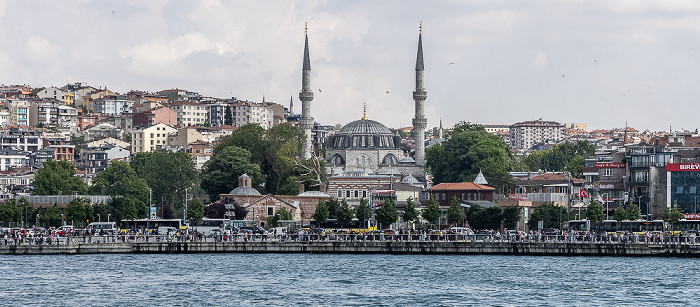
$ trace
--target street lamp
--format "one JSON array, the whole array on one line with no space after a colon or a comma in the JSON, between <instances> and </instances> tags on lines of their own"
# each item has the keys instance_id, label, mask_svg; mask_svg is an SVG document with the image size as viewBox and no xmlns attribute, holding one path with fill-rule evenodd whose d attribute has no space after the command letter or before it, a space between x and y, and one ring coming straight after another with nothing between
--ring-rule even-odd
<instances>
[{"instance_id":1,"label":"street lamp","mask_svg":"<svg viewBox=\"0 0 700 307\"><path fill-rule=\"evenodd\" d=\"M602 198L603 202L605 202L606 206L606 220L609 220L609 204L606 200L606 199L608 195L607 193L603 193L601 194L607 196L604 198Z\"/></svg>"},{"instance_id":2,"label":"street lamp","mask_svg":"<svg viewBox=\"0 0 700 307\"><path fill-rule=\"evenodd\" d=\"M62 222L62 226L65 226L65 218L64 214L60 214Z\"/></svg>"},{"instance_id":3,"label":"street lamp","mask_svg":"<svg viewBox=\"0 0 700 307\"><path fill-rule=\"evenodd\" d=\"M35 224L38 228L39 226L39 220L40 214L37 214L36 217L36 222Z\"/></svg>"},{"instance_id":4,"label":"street lamp","mask_svg":"<svg viewBox=\"0 0 700 307\"><path fill-rule=\"evenodd\" d=\"M100 214L96 214L98 215L98 222L101 222L101 218Z\"/></svg>"},{"instance_id":5,"label":"street lamp","mask_svg":"<svg viewBox=\"0 0 700 307\"><path fill-rule=\"evenodd\" d=\"M109 223L110 219L111 214L108 214L108 221Z\"/></svg>"},{"instance_id":6,"label":"street lamp","mask_svg":"<svg viewBox=\"0 0 700 307\"><path fill-rule=\"evenodd\" d=\"M185 189L185 204L183 214L183 218L186 224L187 222L187 206L188 194L188 190L192 187L189 187Z\"/></svg>"}]
</instances>

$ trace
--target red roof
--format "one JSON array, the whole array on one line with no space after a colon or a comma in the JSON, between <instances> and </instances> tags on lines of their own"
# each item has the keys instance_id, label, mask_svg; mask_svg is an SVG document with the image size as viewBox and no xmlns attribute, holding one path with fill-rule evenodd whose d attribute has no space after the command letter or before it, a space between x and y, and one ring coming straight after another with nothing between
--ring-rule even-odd
<instances>
[{"instance_id":1,"label":"red roof","mask_svg":"<svg viewBox=\"0 0 700 307\"><path fill-rule=\"evenodd\" d=\"M429 190L495 190L495 188L484 185L474 183L470 182L462 182L460 183L441 183L428 189Z\"/></svg>"}]
</instances>

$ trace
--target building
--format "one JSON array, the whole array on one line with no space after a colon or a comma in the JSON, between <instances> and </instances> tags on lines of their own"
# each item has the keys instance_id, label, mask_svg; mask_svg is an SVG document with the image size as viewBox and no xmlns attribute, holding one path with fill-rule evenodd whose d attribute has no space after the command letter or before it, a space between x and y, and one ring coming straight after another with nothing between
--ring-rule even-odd
<instances>
[{"instance_id":1,"label":"building","mask_svg":"<svg viewBox=\"0 0 700 307\"><path fill-rule=\"evenodd\" d=\"M64 91L58 88L51 86L49 87L44 89L36 93L37 97L43 99L50 99L58 101L65 105L66 103L66 98L67 92Z\"/></svg>"},{"instance_id":2,"label":"building","mask_svg":"<svg viewBox=\"0 0 700 307\"><path fill-rule=\"evenodd\" d=\"M129 158L131 154L127 148L109 144L103 144L96 147L90 147L84 146L81 152L79 164L79 169L89 174L96 174L107 168L112 160L125 160Z\"/></svg>"},{"instance_id":3,"label":"building","mask_svg":"<svg viewBox=\"0 0 700 307\"><path fill-rule=\"evenodd\" d=\"M29 165L29 160L28 153L20 151L10 148L4 148L0 150L0 171L7 171L13 168L19 168L24 167Z\"/></svg>"},{"instance_id":4,"label":"building","mask_svg":"<svg viewBox=\"0 0 700 307\"><path fill-rule=\"evenodd\" d=\"M170 108L163 106L159 106L154 109L140 113L137 113L132 116L133 126L151 125L158 124L160 123L173 126L177 124L177 112Z\"/></svg>"},{"instance_id":5,"label":"building","mask_svg":"<svg viewBox=\"0 0 700 307\"><path fill-rule=\"evenodd\" d=\"M195 128L187 127L189 128L183 128L177 129L177 132L172 134L168 136L168 146L178 146L184 148L188 146L188 144L200 141L204 139L203 135Z\"/></svg>"},{"instance_id":6,"label":"building","mask_svg":"<svg viewBox=\"0 0 700 307\"><path fill-rule=\"evenodd\" d=\"M40 149L29 153L29 166L32 168L39 168L43 167L43 163L49 160L56 160L56 154L55 149L49 148Z\"/></svg>"},{"instance_id":7,"label":"building","mask_svg":"<svg viewBox=\"0 0 700 307\"><path fill-rule=\"evenodd\" d=\"M372 175L359 171L354 172L346 172L341 175L329 177L328 194L331 197L347 201L349 205L355 206L360 204L360 199L369 199L369 195L375 190L383 186L391 184L393 180L399 178L388 175Z\"/></svg>"},{"instance_id":8,"label":"building","mask_svg":"<svg viewBox=\"0 0 700 307\"><path fill-rule=\"evenodd\" d=\"M75 145L69 140L64 139L60 138L45 138L42 140L43 146L41 147L48 149L53 149L55 152L55 160L65 160L69 162L73 163L75 159Z\"/></svg>"},{"instance_id":9,"label":"building","mask_svg":"<svg viewBox=\"0 0 700 307\"><path fill-rule=\"evenodd\" d=\"M110 95L99 98L93 100L93 112L98 114L113 115L119 115L125 113L131 113L135 101L128 100L126 96Z\"/></svg>"},{"instance_id":10,"label":"building","mask_svg":"<svg viewBox=\"0 0 700 307\"><path fill-rule=\"evenodd\" d=\"M132 129L132 136L131 151L134 155L139 152L152 152L160 149L167 145L168 137L171 134L177 132L175 128L162 124L158 124L151 126L143 126Z\"/></svg>"},{"instance_id":11,"label":"building","mask_svg":"<svg viewBox=\"0 0 700 307\"><path fill-rule=\"evenodd\" d=\"M89 142L110 137L120 139L123 134L123 130L120 129L108 123L102 123L84 131L84 137L86 142Z\"/></svg>"},{"instance_id":12,"label":"building","mask_svg":"<svg viewBox=\"0 0 700 307\"><path fill-rule=\"evenodd\" d=\"M194 102L184 101L176 101L167 105L174 111L175 111L177 124L182 127L186 127L194 125L203 124L207 121L208 114L207 109L205 105Z\"/></svg>"},{"instance_id":13,"label":"building","mask_svg":"<svg viewBox=\"0 0 700 307\"><path fill-rule=\"evenodd\" d=\"M539 143L552 144L556 144L562 141L564 136L564 125L553 121L543 121L540 119L532 121L527 121L516 123L510 126L510 146L516 149L528 150L531 147Z\"/></svg>"},{"instance_id":14,"label":"building","mask_svg":"<svg viewBox=\"0 0 700 307\"><path fill-rule=\"evenodd\" d=\"M195 167L197 170L201 170L205 163L211 159L213 154L214 145L213 144L200 141L196 141L198 142L191 143L185 148L185 152L191 155L195 163Z\"/></svg>"},{"instance_id":15,"label":"building","mask_svg":"<svg viewBox=\"0 0 700 307\"><path fill-rule=\"evenodd\" d=\"M484 202L493 203L495 188L470 182L462 182L460 183L441 183L428 189L428 192L433 199L442 207L449 207L453 198L455 198L461 203L465 203L470 202L476 204L484 204Z\"/></svg>"},{"instance_id":16,"label":"building","mask_svg":"<svg viewBox=\"0 0 700 307\"><path fill-rule=\"evenodd\" d=\"M4 103L10 112L10 125L19 126L30 126L29 114L29 110L31 105L31 101L25 100L9 99Z\"/></svg>"},{"instance_id":17,"label":"building","mask_svg":"<svg viewBox=\"0 0 700 307\"><path fill-rule=\"evenodd\" d=\"M247 101L239 101L241 102L234 103L230 105L232 112L233 126L240 127L249 124L257 124L266 130L272 127L274 122L274 115L273 110L264 104Z\"/></svg>"},{"instance_id":18,"label":"building","mask_svg":"<svg viewBox=\"0 0 700 307\"><path fill-rule=\"evenodd\" d=\"M401 137L379 122L366 118L366 108L362 118L347 124L335 134L328 137L328 145L326 149L326 165L329 169L354 170L361 170L368 173L377 173L388 172L393 175L395 170L398 176L412 176L425 183L425 171L424 167L425 151L425 143L424 136L427 120L424 115L424 102L427 97L427 93L423 87L424 64L423 62L422 33L419 33L417 57L415 69L416 87L413 95L415 106L415 116L412 121L416 138L414 158L404 157ZM308 66L305 49L304 68ZM311 130L306 136L310 137Z\"/></svg>"},{"instance_id":19,"label":"building","mask_svg":"<svg viewBox=\"0 0 700 307\"><path fill-rule=\"evenodd\" d=\"M21 151L32 152L40 149L42 145L40 136L38 131L34 130L29 130L17 128L9 128L11 129L0 132L0 148L15 148Z\"/></svg>"}]
</instances>

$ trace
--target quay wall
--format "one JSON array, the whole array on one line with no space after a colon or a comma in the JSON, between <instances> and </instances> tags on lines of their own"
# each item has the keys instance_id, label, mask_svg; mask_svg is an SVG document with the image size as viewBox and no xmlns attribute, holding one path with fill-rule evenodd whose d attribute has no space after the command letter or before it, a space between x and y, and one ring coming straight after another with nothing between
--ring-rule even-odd
<instances>
[{"instance_id":1,"label":"quay wall","mask_svg":"<svg viewBox=\"0 0 700 307\"><path fill-rule=\"evenodd\" d=\"M226 242L222 243L208 242L116 243L90 243L63 245L0 245L0 254L11 255L83 254L118 253L320 253L331 254L335 253L352 254L456 254L473 255L477 254L492 255L530 255L553 256L659 256L682 257L700 257L700 245L672 244L640 244L594 243L533 243L511 242L368 242L347 241L327 242L284 242L269 241L265 242Z\"/></svg>"}]
</instances>

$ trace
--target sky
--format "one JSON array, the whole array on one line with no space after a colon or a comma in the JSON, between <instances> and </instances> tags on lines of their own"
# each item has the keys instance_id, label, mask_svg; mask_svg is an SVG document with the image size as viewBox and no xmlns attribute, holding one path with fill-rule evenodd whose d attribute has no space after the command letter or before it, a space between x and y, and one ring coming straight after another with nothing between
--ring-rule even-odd
<instances>
[{"instance_id":1,"label":"sky","mask_svg":"<svg viewBox=\"0 0 700 307\"><path fill-rule=\"evenodd\" d=\"M543 1L224 1L208 0L188 1L20 1L0 0L0 84L25 84L35 87L61 86L79 81L123 93L133 90L154 91L176 88L197 92L205 96L276 102L287 106L293 97L295 113L301 113L300 92L305 21L308 29L314 98L311 108L315 121L328 125L343 124L362 118L363 104L367 103L367 117L392 128L409 127L414 114L415 65L419 27L422 23L428 127L451 126L462 121L487 124L505 124L540 119L568 123L588 123L588 130L629 126L641 130L694 130L700 126L694 112L700 108L700 1L628 1L562 0Z\"/></svg>"}]
</instances>

